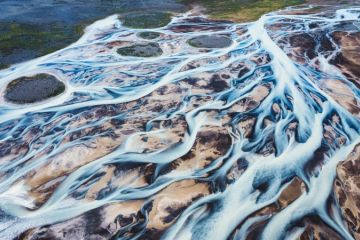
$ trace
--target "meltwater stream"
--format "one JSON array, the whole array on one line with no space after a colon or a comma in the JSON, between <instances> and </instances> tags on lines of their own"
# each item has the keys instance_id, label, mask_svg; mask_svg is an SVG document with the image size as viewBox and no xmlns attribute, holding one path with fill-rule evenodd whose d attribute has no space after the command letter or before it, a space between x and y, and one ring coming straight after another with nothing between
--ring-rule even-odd
<instances>
[{"instance_id":1,"label":"meltwater stream","mask_svg":"<svg viewBox=\"0 0 360 240\"><path fill-rule=\"evenodd\" d=\"M44 73L53 75L66 84L66 90L62 95L37 104L27 105L14 105L1 100L0 113L0 239L180 239L297 239L306 229L306 219L317 219L342 239L355 239L342 219L341 210L334 197L333 188L337 164L345 159L360 141L359 89L356 81L350 78L333 60L342 50L341 37L359 32L360 20L360 8L329 10L318 15L306 9L293 9L264 15L256 22L244 24L210 20L190 12L176 17L165 27L151 30L161 34L158 38L147 40L140 37L142 30L123 27L115 15L88 25L82 39L68 47L43 57L11 67L0 72L0 89L5 89L8 82L20 77ZM134 43L157 42L163 51L162 56L150 57L120 56L116 50ZM229 37L233 42L226 48L199 48L189 45L189 39L209 34ZM299 183L299 193L285 204L277 204L281 195L295 180ZM93 232L96 227L104 231Z\"/></svg>"}]
</instances>

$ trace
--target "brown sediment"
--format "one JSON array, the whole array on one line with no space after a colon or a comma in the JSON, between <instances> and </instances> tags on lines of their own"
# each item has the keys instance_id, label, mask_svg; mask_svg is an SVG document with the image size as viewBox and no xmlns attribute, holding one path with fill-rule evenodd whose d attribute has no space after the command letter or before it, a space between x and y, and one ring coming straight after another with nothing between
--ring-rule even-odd
<instances>
[{"instance_id":1,"label":"brown sediment","mask_svg":"<svg viewBox=\"0 0 360 240\"><path fill-rule=\"evenodd\" d=\"M263 218L259 221L252 225L248 232L246 239L257 239L261 234L268 221L270 221L273 216L287 207L293 202L306 192L306 188L304 182L297 177L294 177L283 190L280 195L276 202L256 212L247 218L252 218L262 216ZM317 217L311 217L306 217L298 222L293 224L288 231L288 233L298 228L303 228L305 225L305 230L298 239L300 240L311 239L315 239L319 240L326 239L341 239L338 234L331 229L327 226ZM309 237L313 236L314 238Z\"/></svg>"},{"instance_id":2,"label":"brown sediment","mask_svg":"<svg viewBox=\"0 0 360 240\"><path fill-rule=\"evenodd\" d=\"M258 239L260 238L264 228L269 221L270 221L271 217L278 209L277 209L275 204L272 204L260 210L248 217L248 219L255 217L262 217L261 220L256 221L255 223L251 225L247 232L246 238L247 240Z\"/></svg>"},{"instance_id":3,"label":"brown sediment","mask_svg":"<svg viewBox=\"0 0 360 240\"><path fill-rule=\"evenodd\" d=\"M298 177L294 177L282 191L277 201L255 212L250 215L241 223L237 229L242 226L245 221L252 219L258 218L260 220L256 220L254 224L250 227L248 231L245 239L258 239L261 235L264 228L274 215L284 209L303 194L305 191L305 184ZM237 230L233 231L236 232Z\"/></svg>"},{"instance_id":4,"label":"brown sediment","mask_svg":"<svg viewBox=\"0 0 360 240\"><path fill-rule=\"evenodd\" d=\"M240 177L244 172L247 168L248 167L248 163L245 158L239 158L236 162L232 164L232 165L228 171L226 176L229 183L230 181L230 183L240 178Z\"/></svg>"},{"instance_id":5,"label":"brown sediment","mask_svg":"<svg viewBox=\"0 0 360 240\"><path fill-rule=\"evenodd\" d=\"M183 66L180 70L180 72L182 72L193 69L197 68L202 67L205 65L217 63L221 64L223 62L229 59L230 57L229 53L218 57L209 57L197 59L190 62ZM225 70L221 69L220 72L224 71Z\"/></svg>"},{"instance_id":6,"label":"brown sediment","mask_svg":"<svg viewBox=\"0 0 360 240\"><path fill-rule=\"evenodd\" d=\"M210 194L209 186L205 183L199 183L194 180L183 180L171 184L163 190L156 195L154 197L151 210L149 213L149 220L147 226L148 229L153 229L162 230L172 224L181 212L190 204L195 200L206 195Z\"/></svg>"},{"instance_id":7,"label":"brown sediment","mask_svg":"<svg viewBox=\"0 0 360 240\"><path fill-rule=\"evenodd\" d=\"M297 177L295 177L282 192L280 196L279 195L278 203L281 209L283 209L285 208L299 197L300 197L300 195L306 191L305 185L302 180L301 180Z\"/></svg>"},{"instance_id":8,"label":"brown sediment","mask_svg":"<svg viewBox=\"0 0 360 240\"><path fill-rule=\"evenodd\" d=\"M125 228L134 224L141 223L143 218L140 211L144 204L144 200L130 200L128 201L109 204L100 208L92 210L82 215L69 220L48 226L31 229L22 234L19 239L35 240L36 239L75 239L105 238L107 239L113 237L123 229L127 235L132 235L132 228ZM151 206L148 213L147 230L153 232L158 232L158 234L167 227L171 225L184 209L190 205L194 201L211 193L207 183L196 182L195 180L183 180L171 184L153 196Z\"/></svg>"},{"instance_id":9,"label":"brown sediment","mask_svg":"<svg viewBox=\"0 0 360 240\"><path fill-rule=\"evenodd\" d=\"M165 87L160 88L147 97L142 101L135 101L120 105L116 108L99 107L84 113L78 117L72 119L68 125L73 129L78 128L83 129L64 136L63 140L59 147L65 146L69 143L86 136L94 136L91 140L81 144L69 147L65 147L64 150L54 156L48 161L36 169L27 174L24 179L25 183L29 188L32 195L37 196L38 200L37 204L41 204L50 196L56 185L49 187L46 183L55 183L55 179L60 180L62 176L66 176L80 167L107 155L124 142L127 137L142 130L145 123L152 117L163 109L168 110L177 106L181 101L182 95L180 94L182 90L174 84L170 84ZM181 122L174 122L171 127L163 129L159 132L150 132L145 134L141 134L130 139L133 143L134 151L141 152L154 151L158 149L166 148L181 141L187 125ZM100 117L111 117L99 126L84 128L87 124ZM120 111L124 111L132 109L126 120L118 120L110 118ZM46 155L50 149L46 149L38 154L33 158L38 159L42 156ZM62 118L60 117L57 122L48 125L43 131L50 131L52 126L56 125ZM37 136L31 133L23 140L30 141ZM143 115L143 119L138 117Z\"/></svg>"},{"instance_id":10,"label":"brown sediment","mask_svg":"<svg viewBox=\"0 0 360 240\"><path fill-rule=\"evenodd\" d=\"M239 122L238 126L240 131L245 138L250 138L253 132L253 128L255 124L256 120L256 118L254 117L249 117Z\"/></svg>"},{"instance_id":11,"label":"brown sediment","mask_svg":"<svg viewBox=\"0 0 360 240\"><path fill-rule=\"evenodd\" d=\"M88 146L84 145L76 145L53 157L51 161L31 172L25 178L25 184L30 188L29 191L32 196L36 198L36 205L39 206L47 199L66 176L81 166L98 159L112 151L117 146L121 143L126 135L122 134L121 137L115 138L103 137L94 139ZM196 143L190 153L186 156L175 161L173 166L175 171L193 170L204 167L209 163L224 154L230 145L231 141L225 128L219 129L216 127L208 127L199 132ZM186 123L181 120L173 119L171 125L160 122L158 130L156 130L156 123L154 127L155 132L133 135L134 137L128 138L134 151L140 152L153 151L157 149L163 149L181 141L186 128ZM86 198L92 199L96 199L100 190L104 189L108 185L114 188L121 186L121 182L125 181L122 176L117 175L114 180L114 167L109 166L101 170L104 174L88 191ZM143 174L137 170L132 173L133 179L140 183L134 185L134 187L138 187L146 185L146 180L138 181L143 178ZM135 131L127 131L134 125L129 122L124 122L115 132L131 134ZM189 154L194 154L193 158L187 158ZM128 185L134 182L127 182ZM84 135L89 133L80 133ZM125 176L131 173L127 172Z\"/></svg>"},{"instance_id":12,"label":"brown sediment","mask_svg":"<svg viewBox=\"0 0 360 240\"><path fill-rule=\"evenodd\" d=\"M280 113L281 110L279 104L275 103L272 105L272 109L276 114Z\"/></svg>"},{"instance_id":13,"label":"brown sediment","mask_svg":"<svg viewBox=\"0 0 360 240\"><path fill-rule=\"evenodd\" d=\"M92 210L82 215L63 222L52 224L54 225L30 229L19 236L19 239L26 240L64 239L108 239L115 236L120 230L131 224L139 221L139 212L143 204L143 200L132 200L132 201L109 204L100 208Z\"/></svg>"},{"instance_id":14,"label":"brown sediment","mask_svg":"<svg viewBox=\"0 0 360 240\"><path fill-rule=\"evenodd\" d=\"M204 183L198 183L193 180L186 180L172 184L154 196L154 200L152 209L149 214L149 229L163 229L174 221L184 208L194 200L202 196L208 195L210 190L208 185ZM192 150L193 151L176 162L174 171L182 171L188 169L194 170L199 167L203 167L207 164L225 153L230 145L231 141L225 128L213 127L204 127L198 134L197 140ZM95 183L91 185L86 194L85 199L92 200L99 198L99 194L102 190L110 187L114 189L122 186L141 187L147 185L146 172L145 168L141 167L137 167L126 170L117 170L115 166L108 165L101 169L102 175ZM71 220L50 226L47 230L41 229L28 231L27 234L33 236L37 236L37 231L46 232L45 236L52 237L64 235L62 234L71 225L70 229L74 228L73 233L65 233L66 237L72 234L76 236L90 236L93 231L83 230L83 225L87 225L86 214ZM62 176L47 182L33 190L32 195L38 198L38 202L43 202L48 198L65 176ZM110 219L113 219L117 213L114 209L118 205L120 210L128 205L132 206L132 201L111 205L101 210L101 225L103 229L108 222L111 229L119 229L118 224L111 223ZM121 216L122 222L131 222L138 221L133 213L131 216ZM34 183L36 179L32 179L31 183ZM126 215L120 212L117 214ZM199 164L194 164L195 160ZM78 188L81 192L82 187ZM117 231L112 230L113 234ZM186 157L191 155L191 158ZM56 227L59 230L55 231ZM103 220L105 218L110 220ZM109 210L111 214L108 214Z\"/></svg>"},{"instance_id":15,"label":"brown sediment","mask_svg":"<svg viewBox=\"0 0 360 240\"><path fill-rule=\"evenodd\" d=\"M0 162L3 163L7 162L11 162L11 160L15 159L20 156L24 156L28 151L29 149L27 143L19 144L19 142L3 142L1 143L0 144Z\"/></svg>"},{"instance_id":16,"label":"brown sediment","mask_svg":"<svg viewBox=\"0 0 360 240\"><path fill-rule=\"evenodd\" d=\"M171 168L175 171L192 171L204 168L205 167L212 162L225 154L229 148L231 144L231 140L227 130L222 127L212 127L204 127L200 130L198 134L195 142L192 148L187 154L180 158L176 160L171 164Z\"/></svg>"},{"instance_id":17,"label":"brown sediment","mask_svg":"<svg viewBox=\"0 0 360 240\"><path fill-rule=\"evenodd\" d=\"M268 54L258 54L253 56L249 59L252 60L257 66L261 66L267 64L271 61L271 56Z\"/></svg>"},{"instance_id":18,"label":"brown sediment","mask_svg":"<svg viewBox=\"0 0 360 240\"><path fill-rule=\"evenodd\" d=\"M286 130L287 137L289 138L294 134L298 127L298 122L291 122L288 126L288 128Z\"/></svg>"},{"instance_id":19,"label":"brown sediment","mask_svg":"<svg viewBox=\"0 0 360 240\"><path fill-rule=\"evenodd\" d=\"M340 206L342 211L343 217L351 234L352 234L355 239L360 239L360 173L360 145L359 143L347 157L344 161L340 162L337 167L337 176L334 185L334 189L335 195Z\"/></svg>"},{"instance_id":20,"label":"brown sediment","mask_svg":"<svg viewBox=\"0 0 360 240\"><path fill-rule=\"evenodd\" d=\"M323 136L324 134L324 138L328 143L329 145L333 145L334 147L341 146L345 144L347 140L346 141L346 136L340 134L335 130L333 126L336 124L335 120L333 120L332 119L331 124L327 123L323 124L324 128L324 131ZM333 117L334 118L335 114Z\"/></svg>"},{"instance_id":21,"label":"brown sediment","mask_svg":"<svg viewBox=\"0 0 360 240\"><path fill-rule=\"evenodd\" d=\"M345 32L337 31L327 34L326 35L326 30L320 29L321 32L316 31L311 34L307 33L292 35L286 39L281 38L277 40L278 45L285 50L290 58L295 61L301 63L309 63L308 59L315 59L317 56L315 50L318 45L318 51L327 56L335 50L333 44L330 40L332 40L338 45L340 52L328 62L334 65L347 77L347 79L357 87L360 87L360 81L359 77L360 73L359 69L360 55L360 34L356 32ZM346 83L340 79L322 79L315 83L338 103L354 115L360 117L360 107L355 95L348 83ZM319 61L311 62L309 64L317 69L319 66ZM289 23L278 23L278 28L289 26ZM314 99L320 104L321 100L312 95ZM314 26L315 29L320 26Z\"/></svg>"},{"instance_id":22,"label":"brown sediment","mask_svg":"<svg viewBox=\"0 0 360 240\"><path fill-rule=\"evenodd\" d=\"M191 78L187 78L181 81L183 83L189 85L190 90L192 94L202 94L215 92L221 92L229 88L229 82L228 84L229 78L228 80L226 76L217 74L218 73L205 73L207 72L199 74Z\"/></svg>"},{"instance_id":23,"label":"brown sediment","mask_svg":"<svg viewBox=\"0 0 360 240\"><path fill-rule=\"evenodd\" d=\"M153 132L136 135L131 137L127 140L127 144L131 145L131 151L141 153L146 152L153 152L162 149L164 149L172 145L181 141L183 140L182 135L179 135L177 129L166 129L162 130L159 130L159 132Z\"/></svg>"},{"instance_id":24,"label":"brown sediment","mask_svg":"<svg viewBox=\"0 0 360 240\"><path fill-rule=\"evenodd\" d=\"M332 61L332 63L339 67L343 72L346 77L351 81L360 89L360 78L359 80L360 72L359 68L360 66L360 32L351 33L338 31L335 31L332 36L336 43L341 47L341 51Z\"/></svg>"},{"instance_id":25,"label":"brown sediment","mask_svg":"<svg viewBox=\"0 0 360 240\"><path fill-rule=\"evenodd\" d=\"M312 36L310 34L304 33L300 33L302 34L293 35L289 37L289 42L291 46L293 51L292 53L302 57L307 57L311 59L312 59L317 56L316 55L315 50L316 43Z\"/></svg>"},{"instance_id":26,"label":"brown sediment","mask_svg":"<svg viewBox=\"0 0 360 240\"><path fill-rule=\"evenodd\" d=\"M57 155L50 160L45 166L41 167L41 171L35 171L27 176L26 181L27 184L36 188L37 187L51 180L66 174L70 173L76 169L109 153L116 144L113 139L105 138L103 139L98 139L91 142L92 148L90 148L84 145L79 146L75 146L67 149L63 152Z\"/></svg>"},{"instance_id":27,"label":"brown sediment","mask_svg":"<svg viewBox=\"0 0 360 240\"><path fill-rule=\"evenodd\" d=\"M96 182L90 187L86 193L86 194L85 198L91 200L96 200L97 197L100 191L101 190L108 186L114 174L115 166L106 166L103 168L103 172L106 173Z\"/></svg>"},{"instance_id":28,"label":"brown sediment","mask_svg":"<svg viewBox=\"0 0 360 240\"><path fill-rule=\"evenodd\" d=\"M257 107L261 102L263 100L267 97L270 92L269 87L266 85L258 85L244 98L232 105L232 107L228 110L231 112L244 112L249 111Z\"/></svg>"},{"instance_id":29,"label":"brown sediment","mask_svg":"<svg viewBox=\"0 0 360 240\"><path fill-rule=\"evenodd\" d=\"M351 89L350 87L349 87L344 83L340 80L330 79L324 79L326 80L322 80L320 87L328 94L338 103L343 107L349 111L351 113L360 118L360 104L357 100L355 95Z\"/></svg>"},{"instance_id":30,"label":"brown sediment","mask_svg":"<svg viewBox=\"0 0 360 240\"><path fill-rule=\"evenodd\" d=\"M103 46L111 49L114 48L127 47L131 45L131 42L127 41L120 41L119 40L115 41L108 42ZM99 46L101 46L100 44Z\"/></svg>"},{"instance_id":31,"label":"brown sediment","mask_svg":"<svg viewBox=\"0 0 360 240\"><path fill-rule=\"evenodd\" d=\"M132 220L131 222L135 221L135 216L140 210L144 203L144 201L142 200L132 200L128 201L110 204L108 205L103 208L104 216L105 219L104 224L106 227L106 223L110 223L115 222L114 220L120 218L118 217L125 218L131 218ZM122 227L125 225L124 222L119 221L118 224Z\"/></svg>"},{"instance_id":32,"label":"brown sediment","mask_svg":"<svg viewBox=\"0 0 360 240\"><path fill-rule=\"evenodd\" d=\"M314 216L312 217L307 217L301 221L303 222L299 224L302 225L306 228L305 229L301 235L296 239L301 240L317 240L330 239L339 240L343 239L341 236L325 224L320 218Z\"/></svg>"}]
</instances>

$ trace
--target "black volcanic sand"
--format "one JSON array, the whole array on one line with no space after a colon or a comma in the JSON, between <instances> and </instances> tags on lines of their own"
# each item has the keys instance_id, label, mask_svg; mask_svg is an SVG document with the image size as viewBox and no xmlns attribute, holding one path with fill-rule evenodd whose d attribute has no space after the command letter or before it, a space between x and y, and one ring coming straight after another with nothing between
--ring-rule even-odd
<instances>
[{"instance_id":1,"label":"black volcanic sand","mask_svg":"<svg viewBox=\"0 0 360 240\"><path fill-rule=\"evenodd\" d=\"M228 37L219 35L204 35L202 36L194 37L188 41L189 45L199 48L224 48L229 46L232 44L232 40Z\"/></svg>"},{"instance_id":2,"label":"black volcanic sand","mask_svg":"<svg viewBox=\"0 0 360 240\"><path fill-rule=\"evenodd\" d=\"M127 47L119 48L117 51L117 53L123 56L145 57L153 57L160 56L163 52L158 43L150 43L146 44L138 44Z\"/></svg>"},{"instance_id":3,"label":"black volcanic sand","mask_svg":"<svg viewBox=\"0 0 360 240\"><path fill-rule=\"evenodd\" d=\"M149 40L157 38L161 35L159 34L161 33L148 31L146 32L142 32L138 33L138 37L140 37L144 39L149 39Z\"/></svg>"},{"instance_id":4,"label":"black volcanic sand","mask_svg":"<svg viewBox=\"0 0 360 240\"><path fill-rule=\"evenodd\" d=\"M30 77L23 77L16 79L9 83L6 89L5 96L4 96L7 101L18 104L29 103L33 103L37 102L59 95L65 91L65 84L52 75L44 74L40 74Z\"/></svg>"}]
</instances>

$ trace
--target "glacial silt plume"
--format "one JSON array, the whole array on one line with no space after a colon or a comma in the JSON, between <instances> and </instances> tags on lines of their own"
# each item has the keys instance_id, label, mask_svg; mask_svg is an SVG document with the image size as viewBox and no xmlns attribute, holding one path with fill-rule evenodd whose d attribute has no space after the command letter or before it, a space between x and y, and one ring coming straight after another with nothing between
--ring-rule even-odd
<instances>
[{"instance_id":1,"label":"glacial silt plume","mask_svg":"<svg viewBox=\"0 0 360 240\"><path fill-rule=\"evenodd\" d=\"M43 102L31 104L16 104L7 102L2 91L0 112L0 239L285 239L360 239L360 194L357 174L360 170L360 7L343 9L326 8L318 14L308 8L292 8L264 15L257 22L238 24L227 21L211 20L191 12L174 17L167 26L155 29L133 29L124 27L115 15L89 25L80 40L59 51L0 71L0 86L2 90L14 79L48 73L67 85L64 92ZM141 38L141 32L154 31L150 38ZM223 41L218 47L211 35Z\"/></svg>"}]
</instances>

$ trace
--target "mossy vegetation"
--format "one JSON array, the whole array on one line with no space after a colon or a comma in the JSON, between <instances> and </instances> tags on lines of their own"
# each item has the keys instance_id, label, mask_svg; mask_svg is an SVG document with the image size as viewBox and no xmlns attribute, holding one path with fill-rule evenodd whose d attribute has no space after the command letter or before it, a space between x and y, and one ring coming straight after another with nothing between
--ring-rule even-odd
<instances>
[{"instance_id":1,"label":"mossy vegetation","mask_svg":"<svg viewBox=\"0 0 360 240\"><path fill-rule=\"evenodd\" d=\"M41 56L52 52L62 48L76 41L83 33L84 25L77 25L69 26L62 24L52 24L47 26L32 24L27 24L11 22L0 22L0 60L3 66L6 66L13 63L18 62L17 58L12 56L18 54L23 54L20 61L24 61L32 58Z\"/></svg>"},{"instance_id":2,"label":"mossy vegetation","mask_svg":"<svg viewBox=\"0 0 360 240\"><path fill-rule=\"evenodd\" d=\"M0 52L6 55L11 54L14 50L18 49L41 50L39 54L44 54L52 52L54 49L58 49L67 45L75 41L80 37L83 32L78 29L82 26L67 27L63 25L54 24L50 26L46 27L35 25L16 23L0 23Z\"/></svg>"},{"instance_id":3,"label":"mossy vegetation","mask_svg":"<svg viewBox=\"0 0 360 240\"><path fill-rule=\"evenodd\" d=\"M0 63L0 71L1 69L5 69L11 66L9 65L11 64L1 63Z\"/></svg>"},{"instance_id":4,"label":"mossy vegetation","mask_svg":"<svg viewBox=\"0 0 360 240\"><path fill-rule=\"evenodd\" d=\"M104 8L100 8L95 4L94 9L90 11L89 17L67 24L61 20L48 22L44 18L44 24L30 22L26 23L7 20L0 21L0 69L6 68L12 64L24 61L50 53L60 49L74 42L82 36L85 27L94 21L110 14L117 13L121 14L120 19L125 26L139 29L156 28L166 26L171 20L171 14L165 9L160 8L150 11L151 7L145 11L140 11L140 8L135 8L130 10L111 3L110 9ZM199 4L205 6L210 17L221 19L228 19L240 22L250 21L258 19L262 14L289 6L303 3L307 0L221 0L217 1L211 0L174 0L175 5L180 2L188 5L193 4ZM158 37L157 33L149 31L147 32L139 33L139 37L146 39L154 39ZM106 3L101 3L101 7ZM91 13L96 10L96 14Z\"/></svg>"},{"instance_id":5,"label":"mossy vegetation","mask_svg":"<svg viewBox=\"0 0 360 240\"><path fill-rule=\"evenodd\" d=\"M227 47L231 45L232 41L229 37L218 35L205 35L201 36L198 36L188 40L188 44L194 47L201 48L223 48Z\"/></svg>"},{"instance_id":6,"label":"mossy vegetation","mask_svg":"<svg viewBox=\"0 0 360 240\"><path fill-rule=\"evenodd\" d=\"M0 22L0 69L6 68L12 64L32 59L36 57L42 56L63 48L79 39L83 35L85 27L98 19L87 19L89 20L79 22L75 24L54 23L48 24L30 24L15 22ZM120 18L126 26L134 28L157 28L167 25L171 19L171 14L166 12L158 12L139 12L123 13ZM139 36L148 39L153 39L159 36L157 32L145 32Z\"/></svg>"},{"instance_id":7,"label":"mossy vegetation","mask_svg":"<svg viewBox=\"0 0 360 240\"><path fill-rule=\"evenodd\" d=\"M120 15L120 20L121 20L124 26L132 28L144 29L149 28L157 28L165 26L171 21L171 14L167 12L134 12L130 13Z\"/></svg>"},{"instance_id":8,"label":"mossy vegetation","mask_svg":"<svg viewBox=\"0 0 360 240\"><path fill-rule=\"evenodd\" d=\"M4 97L7 101L19 104L29 103L33 103L47 99L58 95L65 91L65 84L52 75L44 74L39 74L29 77L23 77L16 79L12 81L7 85Z\"/></svg>"},{"instance_id":9,"label":"mossy vegetation","mask_svg":"<svg viewBox=\"0 0 360 240\"><path fill-rule=\"evenodd\" d=\"M147 32L142 32L138 33L138 36L144 39L148 39L149 40L157 38L160 36L160 33L156 32L146 31Z\"/></svg>"},{"instance_id":10,"label":"mossy vegetation","mask_svg":"<svg viewBox=\"0 0 360 240\"><path fill-rule=\"evenodd\" d=\"M153 57L160 56L163 52L158 43L149 43L147 44L137 44L127 47L119 48L117 51L117 53L123 56L145 57Z\"/></svg>"},{"instance_id":11,"label":"mossy vegetation","mask_svg":"<svg viewBox=\"0 0 360 240\"><path fill-rule=\"evenodd\" d=\"M181 0L187 4L199 4L205 7L209 15L214 18L221 19L225 19L232 20L238 22L245 22L257 20L263 14L290 6L297 5L305 3L305 0L223 0L219 1L207 0Z\"/></svg>"}]
</instances>

